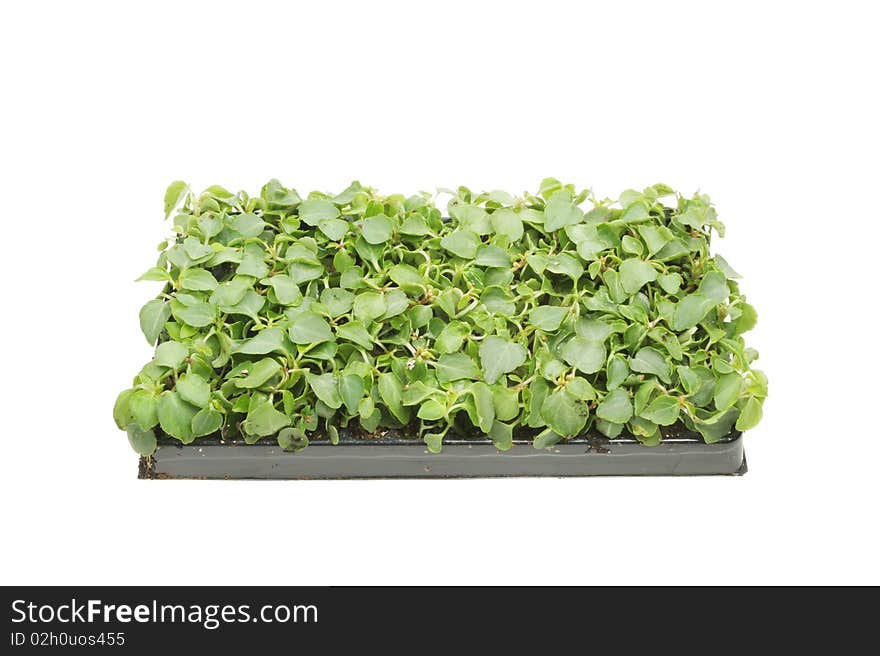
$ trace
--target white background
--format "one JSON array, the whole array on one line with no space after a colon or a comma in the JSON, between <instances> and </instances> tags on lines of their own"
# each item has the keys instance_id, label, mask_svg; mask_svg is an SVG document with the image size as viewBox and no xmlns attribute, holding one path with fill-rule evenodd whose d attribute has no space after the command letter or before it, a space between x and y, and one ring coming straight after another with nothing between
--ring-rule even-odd
<instances>
[{"instance_id":1,"label":"white background","mask_svg":"<svg viewBox=\"0 0 880 656\"><path fill-rule=\"evenodd\" d=\"M878 18L869 2L610 2L190 3L5 2L0 10L0 186L2 190L2 403L0 583L136 584L880 583L877 518L880 439L877 416L878 174ZM132 281L155 262L155 245L169 233L160 209L166 184L180 177L199 189L214 183L255 192L272 176L299 190L340 190L355 178L391 194L465 184L477 189L533 190L549 174L608 195L662 181L688 193L710 193L729 232L717 249L744 275L743 288L761 316L749 338L771 383L763 424L746 436L750 472L744 478L285 482L136 481L136 457L110 417L114 398L151 354L138 327L137 312L158 284Z\"/></svg>"}]
</instances>

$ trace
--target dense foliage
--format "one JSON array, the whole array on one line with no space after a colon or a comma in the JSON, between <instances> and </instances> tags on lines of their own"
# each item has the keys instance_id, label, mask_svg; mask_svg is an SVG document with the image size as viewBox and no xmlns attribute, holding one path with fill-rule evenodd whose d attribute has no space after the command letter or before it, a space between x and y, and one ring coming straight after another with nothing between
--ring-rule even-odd
<instances>
[{"instance_id":1,"label":"dense foliage","mask_svg":"<svg viewBox=\"0 0 880 656\"><path fill-rule=\"evenodd\" d=\"M626 431L648 445L657 444L672 425L682 424L711 442L758 424L767 390L766 376L749 366L758 356L740 337L755 325L756 313L739 292L738 276L719 255L710 255L710 233L724 231L707 196L681 197L664 185L626 191L614 202L551 179L544 180L537 195L514 196L500 191L476 194L463 186L451 192L445 219L428 194L382 196L356 182L337 195L313 192L305 198L273 179L255 197L214 186L197 196L182 182L172 183L165 195L166 218L173 215L174 237L161 244L158 263L141 278L166 282L164 291L140 310L140 327L156 354L115 402L114 417L138 452L147 456L156 446L155 428L185 443L214 433L252 443L271 436L285 449L302 449L312 437L338 441L338 429L347 427L366 438L394 427L422 437L431 451L440 451L444 436L488 434L500 450L509 448L514 435L531 437L538 449L594 428L611 439Z\"/></svg>"}]
</instances>

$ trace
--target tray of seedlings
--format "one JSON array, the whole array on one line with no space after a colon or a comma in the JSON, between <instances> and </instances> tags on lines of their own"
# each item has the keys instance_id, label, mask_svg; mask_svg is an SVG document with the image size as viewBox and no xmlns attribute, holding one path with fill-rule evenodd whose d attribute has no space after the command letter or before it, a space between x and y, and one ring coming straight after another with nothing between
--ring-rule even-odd
<instances>
[{"instance_id":1,"label":"tray of seedlings","mask_svg":"<svg viewBox=\"0 0 880 656\"><path fill-rule=\"evenodd\" d=\"M741 474L746 471L742 434L760 422L768 378L752 365L759 355L741 336L755 326L757 314L741 292L738 273L710 247L710 238L725 231L707 195L684 197L662 183L609 200L548 177L535 194L443 189L448 201L441 211L433 194L385 195L355 182L338 194L314 192L304 196L272 179L255 196L214 186L197 195L180 180L169 185L163 205L174 232L163 242L157 264L140 278L165 284L140 310L140 327L155 353L116 400L113 417L139 456L142 479L453 478L457 477Z\"/></svg>"}]
</instances>

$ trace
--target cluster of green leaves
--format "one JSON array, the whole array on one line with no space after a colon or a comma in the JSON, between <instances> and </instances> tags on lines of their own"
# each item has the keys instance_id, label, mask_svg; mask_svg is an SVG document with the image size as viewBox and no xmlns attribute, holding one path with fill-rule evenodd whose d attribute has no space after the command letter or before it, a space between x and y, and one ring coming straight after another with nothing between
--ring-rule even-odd
<instances>
[{"instance_id":1,"label":"cluster of green leaves","mask_svg":"<svg viewBox=\"0 0 880 656\"><path fill-rule=\"evenodd\" d=\"M529 435L538 449L593 429L611 438L625 432L652 446L677 426L700 432L708 443L758 423L767 391L767 377L750 366L757 354L740 336L755 325L756 313L740 293L736 274L720 256L710 254L710 234L724 229L706 195L683 198L665 185L626 191L614 202L548 178L535 196L454 189L444 218L428 194L382 196L356 182L337 195L314 192L304 198L272 179L255 197L214 186L196 196L183 181L172 183L165 195L165 218L173 216L174 236L161 244L158 263L141 278L166 282L164 291L140 310L141 328L156 354L115 402L114 417L138 452L147 456L156 446L155 428L184 443L215 433L252 443L271 436L285 449L301 449L318 436L337 442L342 427L367 437L394 427L422 437L431 451L439 451L445 435L488 435L501 450L510 448L514 435Z\"/></svg>"}]
</instances>

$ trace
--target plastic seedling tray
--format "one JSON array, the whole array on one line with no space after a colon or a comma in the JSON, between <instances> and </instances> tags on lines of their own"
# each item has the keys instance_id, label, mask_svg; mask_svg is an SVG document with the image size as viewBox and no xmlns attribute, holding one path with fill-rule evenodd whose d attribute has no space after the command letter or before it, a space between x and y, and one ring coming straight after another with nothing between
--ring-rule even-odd
<instances>
[{"instance_id":1,"label":"plastic seedling tray","mask_svg":"<svg viewBox=\"0 0 880 656\"><path fill-rule=\"evenodd\" d=\"M596 435L585 436L563 442L544 450L536 450L529 441L514 441L514 446L506 452L498 451L490 439L445 440L441 454L429 453L422 441L390 431L375 439L354 438L345 431L340 431L340 444L317 440L300 452L287 452L269 440L251 445L238 441L207 438L189 445L167 438L160 438L157 450L149 458L141 458L139 476L145 479L345 479L370 478L457 478L547 476L552 477L632 475L641 476L742 475L747 470L741 433L733 433L716 443L706 444L699 434L685 432L666 438L659 446L645 447L634 438L621 436L612 440Z\"/></svg>"}]
</instances>

